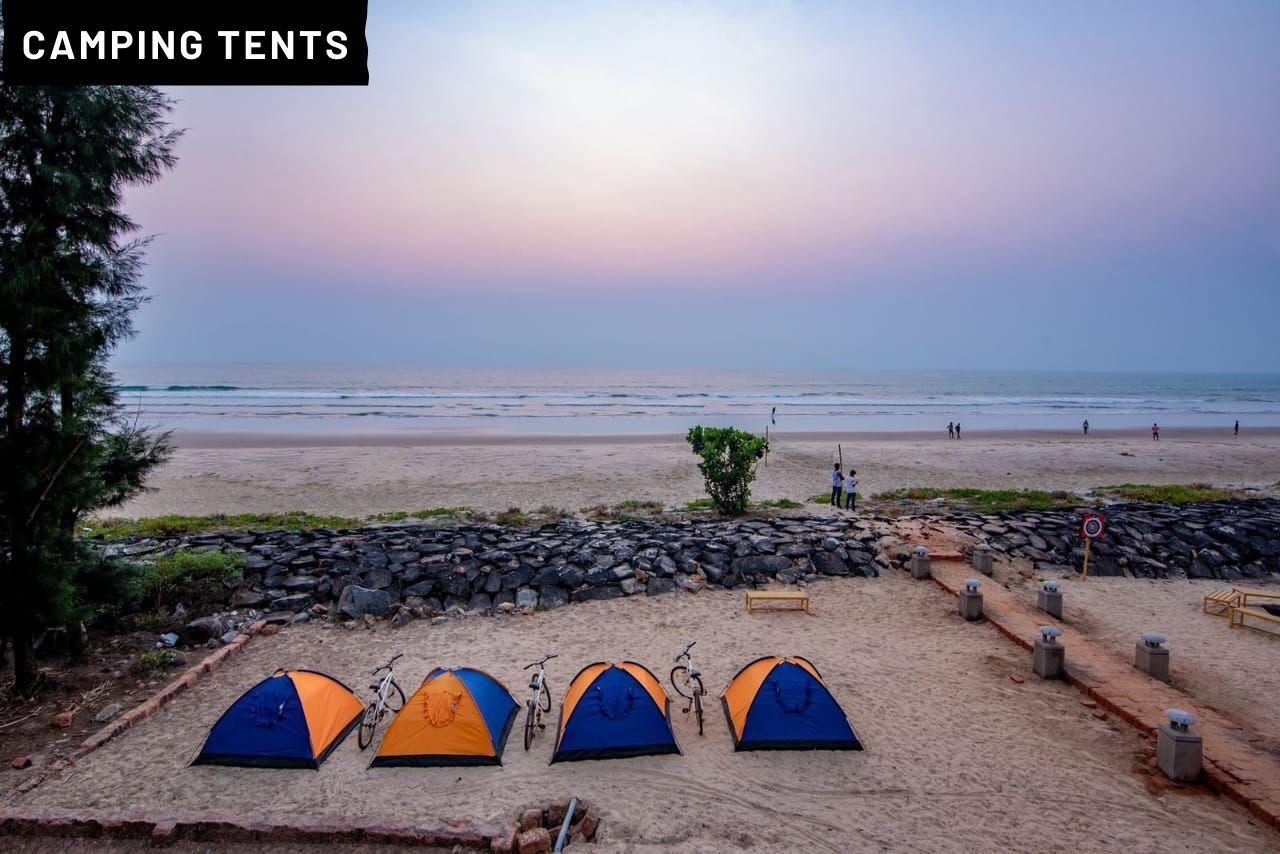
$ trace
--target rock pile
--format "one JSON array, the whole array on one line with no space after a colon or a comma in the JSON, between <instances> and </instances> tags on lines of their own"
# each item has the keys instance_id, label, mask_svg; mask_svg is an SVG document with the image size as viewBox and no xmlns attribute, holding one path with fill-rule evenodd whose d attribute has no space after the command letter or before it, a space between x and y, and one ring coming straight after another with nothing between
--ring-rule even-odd
<instances>
[{"instance_id":1,"label":"rock pile","mask_svg":"<svg viewBox=\"0 0 1280 854\"><path fill-rule=\"evenodd\" d=\"M1280 573L1280 501L1269 499L1215 502L1177 507L1145 504L1118 504L1106 507L1107 534L1092 546L1090 574L1150 578L1201 578L1231 581ZM1079 533L1081 514L1077 511L1020 511L993 513L950 513L944 519L990 544L995 551L1033 561L1037 572L1050 573L1078 572L1083 560L1083 541Z\"/></svg>"},{"instance_id":2,"label":"rock pile","mask_svg":"<svg viewBox=\"0 0 1280 854\"><path fill-rule=\"evenodd\" d=\"M299 613L320 605L333 607L345 618L385 617L405 606L431 613L551 608L573 602L713 587L732 588L757 585L774 579L788 584L824 576L878 576L876 532L854 518L779 518L767 520L744 520L587 522L567 520L525 531L493 525L401 525L342 531L327 530L194 536L175 543L155 543L155 547L238 549L248 554L243 579L230 594L228 604L233 608Z\"/></svg>"}]
</instances>

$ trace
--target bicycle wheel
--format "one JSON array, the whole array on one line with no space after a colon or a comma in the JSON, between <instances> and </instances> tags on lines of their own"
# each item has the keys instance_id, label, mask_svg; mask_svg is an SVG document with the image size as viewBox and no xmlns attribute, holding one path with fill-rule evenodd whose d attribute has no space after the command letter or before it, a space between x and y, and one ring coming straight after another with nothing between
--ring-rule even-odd
<instances>
[{"instance_id":1,"label":"bicycle wheel","mask_svg":"<svg viewBox=\"0 0 1280 854\"><path fill-rule=\"evenodd\" d=\"M688 681L688 667L684 665L678 665L672 668L669 678L672 685L677 694L686 699L691 699L690 695L683 690L681 685Z\"/></svg>"},{"instance_id":2,"label":"bicycle wheel","mask_svg":"<svg viewBox=\"0 0 1280 854\"><path fill-rule=\"evenodd\" d=\"M705 692L700 677L693 677L694 689L693 704L696 716L698 727L698 731L700 736L704 734L704 719L703 706L701 698Z\"/></svg>"},{"instance_id":3,"label":"bicycle wheel","mask_svg":"<svg viewBox=\"0 0 1280 854\"><path fill-rule=\"evenodd\" d=\"M527 701L526 708L526 715L524 731L524 747L527 752L530 748L533 737L535 726L535 708L532 701Z\"/></svg>"},{"instance_id":4,"label":"bicycle wheel","mask_svg":"<svg viewBox=\"0 0 1280 854\"><path fill-rule=\"evenodd\" d=\"M551 710L552 702L548 684L544 679L542 686L541 695L541 708L544 713L549 713Z\"/></svg>"},{"instance_id":5,"label":"bicycle wheel","mask_svg":"<svg viewBox=\"0 0 1280 854\"><path fill-rule=\"evenodd\" d=\"M372 742L378 719L378 705L376 700L370 702L361 721L358 734L358 743L361 750L367 749Z\"/></svg>"},{"instance_id":6,"label":"bicycle wheel","mask_svg":"<svg viewBox=\"0 0 1280 854\"><path fill-rule=\"evenodd\" d=\"M405 695L399 685L393 680L389 687L385 702L385 707L393 713L398 712L402 709L406 701Z\"/></svg>"}]
</instances>

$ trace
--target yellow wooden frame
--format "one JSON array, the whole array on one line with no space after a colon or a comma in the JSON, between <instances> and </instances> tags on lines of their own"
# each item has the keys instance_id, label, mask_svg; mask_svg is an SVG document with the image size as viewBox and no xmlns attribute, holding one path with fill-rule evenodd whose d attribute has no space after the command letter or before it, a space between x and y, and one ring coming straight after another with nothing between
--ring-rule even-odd
<instances>
[{"instance_id":1,"label":"yellow wooden frame","mask_svg":"<svg viewBox=\"0 0 1280 854\"><path fill-rule=\"evenodd\" d=\"M1230 588L1220 588L1204 596L1203 603L1203 613L1218 616L1228 616L1233 608L1244 604L1242 595L1238 589Z\"/></svg>"},{"instance_id":2,"label":"yellow wooden frame","mask_svg":"<svg viewBox=\"0 0 1280 854\"><path fill-rule=\"evenodd\" d=\"M802 610L807 614L811 614L811 601L808 593L803 591L768 591L748 590L746 594L746 607L747 613L753 613L757 610ZM773 602L778 603L784 607L761 608L760 604L764 602ZM789 603L795 603L795 607L791 607Z\"/></svg>"},{"instance_id":3,"label":"yellow wooden frame","mask_svg":"<svg viewBox=\"0 0 1280 854\"><path fill-rule=\"evenodd\" d=\"M1245 607L1233 607L1230 612L1229 624L1231 628L1244 627L1272 634L1280 634L1280 617L1260 609ZM1247 616L1274 624L1276 628L1251 625L1244 621Z\"/></svg>"},{"instance_id":4,"label":"yellow wooden frame","mask_svg":"<svg viewBox=\"0 0 1280 854\"><path fill-rule=\"evenodd\" d=\"M1280 591L1263 590L1254 588L1236 587L1232 589L1241 596L1240 606L1245 607L1251 606L1249 600L1251 597L1257 599L1280 600Z\"/></svg>"}]
</instances>

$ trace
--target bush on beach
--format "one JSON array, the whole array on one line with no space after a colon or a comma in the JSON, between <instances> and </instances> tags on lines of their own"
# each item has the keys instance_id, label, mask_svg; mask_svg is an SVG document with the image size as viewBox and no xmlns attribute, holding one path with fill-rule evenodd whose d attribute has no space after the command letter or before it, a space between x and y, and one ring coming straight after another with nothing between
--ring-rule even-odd
<instances>
[{"instance_id":1,"label":"bush on beach","mask_svg":"<svg viewBox=\"0 0 1280 854\"><path fill-rule=\"evenodd\" d=\"M747 509L750 499L750 485L756 474L756 463L764 454L766 440L750 433L732 428L716 428L696 426L689 430L686 439L695 453L703 459L697 466L703 475L706 489L717 510L726 515L738 516Z\"/></svg>"}]
</instances>

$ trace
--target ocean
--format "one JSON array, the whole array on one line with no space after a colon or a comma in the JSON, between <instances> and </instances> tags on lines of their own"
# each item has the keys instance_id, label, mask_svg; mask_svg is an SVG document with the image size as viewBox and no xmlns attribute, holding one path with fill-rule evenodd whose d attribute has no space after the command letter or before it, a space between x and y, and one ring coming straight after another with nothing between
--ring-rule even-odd
<instances>
[{"instance_id":1,"label":"ocean","mask_svg":"<svg viewBox=\"0 0 1280 854\"><path fill-rule=\"evenodd\" d=\"M723 371L649 371L588 369L506 370L372 366L185 364L123 364L114 366L124 401L142 423L189 431L296 433L410 431L545 434L655 434L681 432L694 424L735 426L756 431L880 431L944 430L949 421L958 421L967 429L1077 429L1086 417L1096 429L1144 427L1157 420L1164 426L1230 426L1238 417L1244 426L1280 426L1280 375L1138 374L1023 372L904 372L770 373Z\"/></svg>"}]
</instances>

